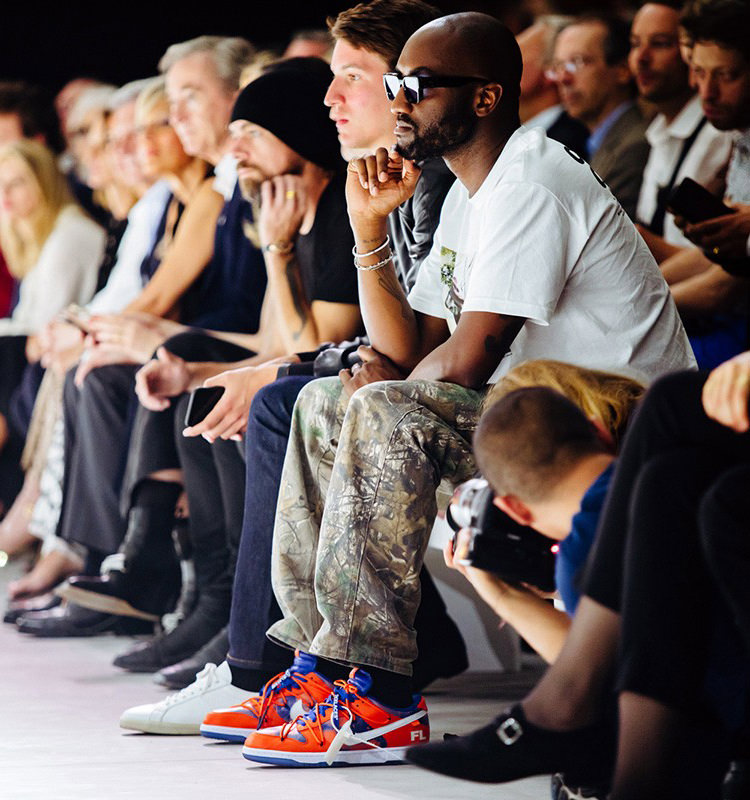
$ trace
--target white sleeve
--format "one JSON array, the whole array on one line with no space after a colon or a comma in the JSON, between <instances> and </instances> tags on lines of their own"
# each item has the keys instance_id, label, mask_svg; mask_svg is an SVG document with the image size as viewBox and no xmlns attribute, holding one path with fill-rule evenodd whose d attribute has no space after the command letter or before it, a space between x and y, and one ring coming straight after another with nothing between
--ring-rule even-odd
<instances>
[{"instance_id":1,"label":"white sleeve","mask_svg":"<svg viewBox=\"0 0 750 800\"><path fill-rule=\"evenodd\" d=\"M419 266L414 286L408 295L408 302L415 311L431 316L441 318L446 318L446 310L441 282L441 275L440 256L442 248L441 237L441 225L438 225L434 235L432 247L429 253Z\"/></svg>"},{"instance_id":2,"label":"white sleeve","mask_svg":"<svg viewBox=\"0 0 750 800\"><path fill-rule=\"evenodd\" d=\"M501 183L484 209L481 224L477 226L478 234L475 263L471 266L462 311L482 311L521 317L546 325L550 321L579 252L569 252L577 248L582 236L571 236L572 219L556 197L544 187L533 183Z\"/></svg>"}]
</instances>

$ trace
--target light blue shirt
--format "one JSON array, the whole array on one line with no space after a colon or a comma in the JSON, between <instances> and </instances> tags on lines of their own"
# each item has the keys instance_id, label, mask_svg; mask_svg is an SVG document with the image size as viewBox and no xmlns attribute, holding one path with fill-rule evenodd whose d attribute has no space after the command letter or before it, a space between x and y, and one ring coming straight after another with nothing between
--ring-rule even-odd
<instances>
[{"instance_id":1,"label":"light blue shirt","mask_svg":"<svg viewBox=\"0 0 750 800\"><path fill-rule=\"evenodd\" d=\"M620 117L634 105L634 101L627 100L615 108L589 137L587 141L587 152L590 160L601 146L607 134Z\"/></svg>"}]
</instances>

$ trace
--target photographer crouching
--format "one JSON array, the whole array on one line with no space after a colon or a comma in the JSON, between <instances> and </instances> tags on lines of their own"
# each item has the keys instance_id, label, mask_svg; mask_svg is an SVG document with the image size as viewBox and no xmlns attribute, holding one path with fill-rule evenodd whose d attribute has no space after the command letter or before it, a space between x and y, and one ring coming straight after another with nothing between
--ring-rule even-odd
<instances>
[{"instance_id":1,"label":"photographer crouching","mask_svg":"<svg viewBox=\"0 0 750 800\"><path fill-rule=\"evenodd\" d=\"M643 392L643 386L627 378L552 361L533 361L520 365L499 382L491 391L474 438L475 458L484 478L468 482L457 489L448 512L448 521L457 533L443 551L447 565L462 572L486 603L548 662L554 661L560 652L579 598L578 579L590 551L612 473L616 448L632 410ZM555 588L566 609L559 611L547 601Z\"/></svg>"}]
</instances>

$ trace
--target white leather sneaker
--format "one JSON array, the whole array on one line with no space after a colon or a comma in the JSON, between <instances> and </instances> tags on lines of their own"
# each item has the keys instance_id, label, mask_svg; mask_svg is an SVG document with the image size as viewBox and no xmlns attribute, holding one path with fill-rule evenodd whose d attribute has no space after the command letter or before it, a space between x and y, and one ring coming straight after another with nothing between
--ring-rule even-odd
<instances>
[{"instance_id":1,"label":"white leather sneaker","mask_svg":"<svg viewBox=\"0 0 750 800\"><path fill-rule=\"evenodd\" d=\"M258 694L231 685L231 668L226 661L218 666L210 662L197 674L194 682L180 691L170 695L160 702L132 707L124 712L120 719L120 726L126 729L156 734L199 734L201 724L208 713L218 708L239 704Z\"/></svg>"}]
</instances>

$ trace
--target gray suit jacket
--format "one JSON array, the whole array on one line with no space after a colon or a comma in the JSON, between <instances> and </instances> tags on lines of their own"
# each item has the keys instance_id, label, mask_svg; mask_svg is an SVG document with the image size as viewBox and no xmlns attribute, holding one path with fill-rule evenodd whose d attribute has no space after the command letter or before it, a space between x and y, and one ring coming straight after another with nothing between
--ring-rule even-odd
<instances>
[{"instance_id":1,"label":"gray suit jacket","mask_svg":"<svg viewBox=\"0 0 750 800\"><path fill-rule=\"evenodd\" d=\"M630 218L634 220L636 216L636 210L643 172L650 148L644 133L649 124L636 104L620 116L606 135L600 147L590 160L591 166L608 186Z\"/></svg>"}]
</instances>

